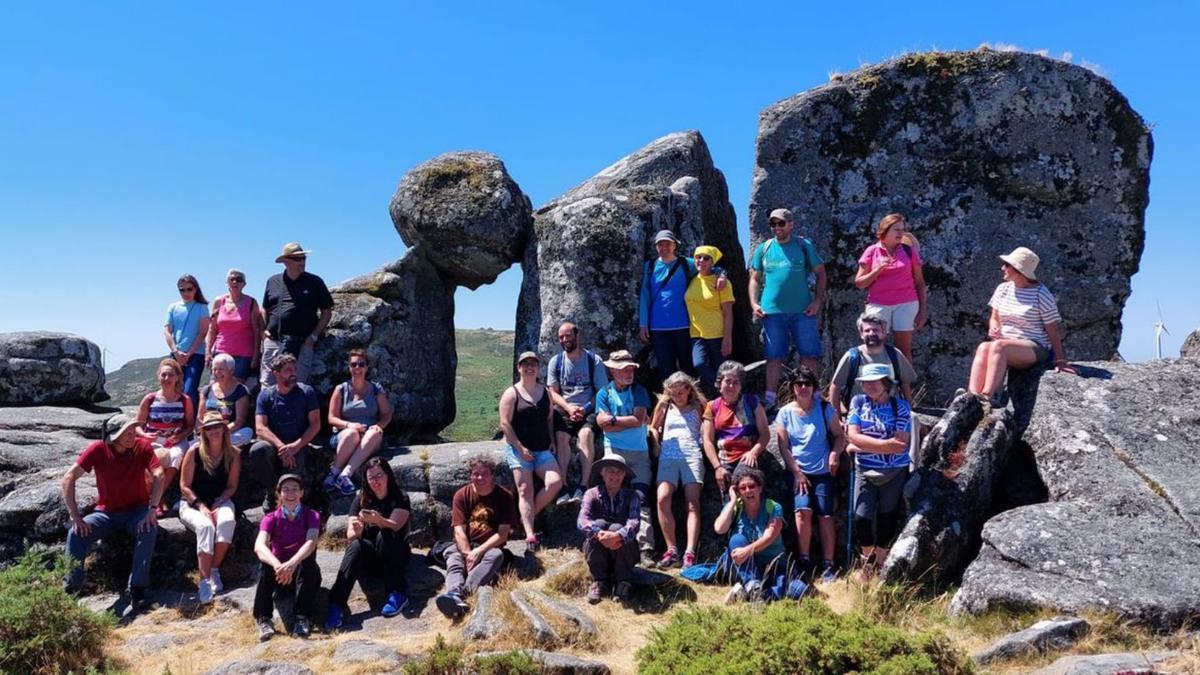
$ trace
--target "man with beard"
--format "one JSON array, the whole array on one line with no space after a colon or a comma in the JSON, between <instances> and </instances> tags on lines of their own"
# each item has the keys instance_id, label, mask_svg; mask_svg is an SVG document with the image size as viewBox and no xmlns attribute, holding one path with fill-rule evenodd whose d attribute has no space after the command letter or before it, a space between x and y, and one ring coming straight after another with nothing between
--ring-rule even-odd
<instances>
[{"instance_id":1,"label":"man with beard","mask_svg":"<svg viewBox=\"0 0 1200 675\"><path fill-rule=\"evenodd\" d=\"M566 482L571 458L570 441L574 436L580 454L581 480L585 484L590 476L594 453L594 440L596 435L594 402L596 394L608 384L607 373L600 356L582 347L579 328L571 322L563 322L556 335L563 352L552 357L548 365L546 382L555 407L554 416L555 444L560 473ZM579 501L583 496L583 486L567 484L557 500L560 504L570 500Z\"/></svg>"},{"instance_id":2,"label":"man with beard","mask_svg":"<svg viewBox=\"0 0 1200 675\"><path fill-rule=\"evenodd\" d=\"M888 330L887 321L873 314L865 313L856 321L863 344L852 348L843 355L837 366L830 387L830 400L837 404L841 417L845 419L852 395L862 390L854 391L852 383L856 382L862 368L867 364L876 363L889 365L898 376L899 396L907 401L911 401L913 384L917 378L911 363L898 349L884 343Z\"/></svg>"},{"instance_id":3,"label":"man with beard","mask_svg":"<svg viewBox=\"0 0 1200 675\"><path fill-rule=\"evenodd\" d=\"M256 404L256 435L258 439L251 447L249 457L250 469L256 481L265 489L264 512L274 511L276 504L274 488L281 468L287 473L299 475L307 482L306 456L309 450L309 445L320 430L320 406L315 391L308 385L297 381L297 360L293 355L285 352L275 357L270 365L276 384L264 388L259 394Z\"/></svg>"}]
</instances>

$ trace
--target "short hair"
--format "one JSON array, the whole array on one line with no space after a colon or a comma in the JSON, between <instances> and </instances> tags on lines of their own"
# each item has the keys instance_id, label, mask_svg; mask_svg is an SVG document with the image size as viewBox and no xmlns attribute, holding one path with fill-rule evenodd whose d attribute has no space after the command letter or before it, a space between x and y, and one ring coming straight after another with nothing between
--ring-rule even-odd
<instances>
[{"instance_id":1,"label":"short hair","mask_svg":"<svg viewBox=\"0 0 1200 675\"><path fill-rule=\"evenodd\" d=\"M881 219L877 227L877 238L881 240L885 237L890 229L896 224L905 222L903 215L896 213L889 213Z\"/></svg>"},{"instance_id":2,"label":"short hair","mask_svg":"<svg viewBox=\"0 0 1200 675\"><path fill-rule=\"evenodd\" d=\"M819 385L819 377L807 366L802 364L794 370L786 373L784 377L784 382L788 391L790 391L791 387L799 383L807 383L812 385L815 390Z\"/></svg>"},{"instance_id":3,"label":"short hair","mask_svg":"<svg viewBox=\"0 0 1200 675\"><path fill-rule=\"evenodd\" d=\"M485 453L477 453L468 457L466 461L468 469L473 469L477 466L482 466L488 469L494 475L496 474L498 465L493 456Z\"/></svg>"},{"instance_id":4,"label":"short hair","mask_svg":"<svg viewBox=\"0 0 1200 675\"><path fill-rule=\"evenodd\" d=\"M270 368L272 372L278 372L284 368L288 364L296 363L297 360L295 356L289 353L284 352L275 356L270 363Z\"/></svg>"},{"instance_id":5,"label":"short hair","mask_svg":"<svg viewBox=\"0 0 1200 675\"><path fill-rule=\"evenodd\" d=\"M357 347L350 350L348 354L348 361L353 360L353 358L357 356L362 358L365 363L369 366L371 361L367 352L364 348Z\"/></svg>"},{"instance_id":6,"label":"short hair","mask_svg":"<svg viewBox=\"0 0 1200 675\"><path fill-rule=\"evenodd\" d=\"M860 334L864 324L873 324L881 327L882 331L886 334L889 329L888 321L884 317L872 312L863 312L858 318L856 324Z\"/></svg>"},{"instance_id":7,"label":"short hair","mask_svg":"<svg viewBox=\"0 0 1200 675\"><path fill-rule=\"evenodd\" d=\"M761 470L744 465L739 465L733 473L732 480L732 485L736 486L744 479L749 478L761 488L765 483L765 475Z\"/></svg>"},{"instance_id":8,"label":"short hair","mask_svg":"<svg viewBox=\"0 0 1200 675\"><path fill-rule=\"evenodd\" d=\"M220 353L213 357L212 364L212 369L215 370L219 367L228 369L232 372L235 368L236 361L231 355L224 353Z\"/></svg>"},{"instance_id":9,"label":"short hair","mask_svg":"<svg viewBox=\"0 0 1200 675\"><path fill-rule=\"evenodd\" d=\"M716 381L719 385L727 376L732 375L736 377L740 383L745 384L746 373L744 365L738 361L732 360L725 360L719 367L717 372Z\"/></svg>"},{"instance_id":10,"label":"short hair","mask_svg":"<svg viewBox=\"0 0 1200 675\"><path fill-rule=\"evenodd\" d=\"M231 268L227 271L226 278L233 276L238 276L245 280L246 276L242 270L235 268Z\"/></svg>"},{"instance_id":11,"label":"short hair","mask_svg":"<svg viewBox=\"0 0 1200 675\"><path fill-rule=\"evenodd\" d=\"M572 334L577 335L579 334L580 330L577 324L571 321L564 321L559 325L558 330L561 331L565 326L570 326Z\"/></svg>"}]
</instances>

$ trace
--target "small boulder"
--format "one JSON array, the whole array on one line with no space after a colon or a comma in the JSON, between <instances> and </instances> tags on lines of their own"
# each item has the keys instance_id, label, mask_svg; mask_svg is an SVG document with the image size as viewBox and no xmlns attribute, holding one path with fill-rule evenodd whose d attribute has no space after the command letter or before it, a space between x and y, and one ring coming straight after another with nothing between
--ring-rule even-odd
<instances>
[{"instance_id":1,"label":"small boulder","mask_svg":"<svg viewBox=\"0 0 1200 675\"><path fill-rule=\"evenodd\" d=\"M88 404L109 399L104 387L105 377L100 347L85 338L67 333L43 331L0 333L0 405L81 404Z\"/></svg>"},{"instance_id":2,"label":"small boulder","mask_svg":"<svg viewBox=\"0 0 1200 675\"><path fill-rule=\"evenodd\" d=\"M1006 635L972 657L976 663L983 665L996 661L1049 651L1066 649L1087 635L1090 630L1090 625L1085 619L1074 617L1057 617L1052 619L1040 621L1021 631Z\"/></svg>"},{"instance_id":3,"label":"small boulder","mask_svg":"<svg viewBox=\"0 0 1200 675\"><path fill-rule=\"evenodd\" d=\"M1129 652L1109 654L1064 656L1044 668L1034 671L1034 675L1150 675L1164 672L1157 668L1157 664L1179 656L1179 652Z\"/></svg>"},{"instance_id":4,"label":"small boulder","mask_svg":"<svg viewBox=\"0 0 1200 675\"><path fill-rule=\"evenodd\" d=\"M1200 359L1200 330L1196 330L1189 334L1181 346L1179 355L1183 358Z\"/></svg>"},{"instance_id":5,"label":"small boulder","mask_svg":"<svg viewBox=\"0 0 1200 675\"><path fill-rule=\"evenodd\" d=\"M207 675L314 675L314 671L303 665L295 663L260 660L236 660L208 670Z\"/></svg>"}]
</instances>

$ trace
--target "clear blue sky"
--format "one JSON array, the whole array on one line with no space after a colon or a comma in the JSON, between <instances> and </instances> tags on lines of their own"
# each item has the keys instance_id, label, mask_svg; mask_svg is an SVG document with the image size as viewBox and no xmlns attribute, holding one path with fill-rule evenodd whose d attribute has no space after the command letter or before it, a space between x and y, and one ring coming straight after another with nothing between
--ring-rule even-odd
<instances>
[{"instance_id":1,"label":"clear blue sky","mask_svg":"<svg viewBox=\"0 0 1200 675\"><path fill-rule=\"evenodd\" d=\"M536 207L657 136L685 128L701 129L727 179L744 238L758 112L768 104L825 82L829 75L911 50L973 48L983 42L1011 44L1099 66L1154 128L1155 146L1145 252L1126 311L1122 351L1131 361L1152 357L1156 299L1171 332L1163 351L1174 356L1183 337L1200 324L1200 291L1178 274L1194 265L1194 219L1200 137L1196 3L1060 2L960 3L792 3L774 5L724 2L660 3L347 3L337 9L310 3L34 3L0 8L0 233L0 330L53 329L80 332L108 349L110 370L129 358L165 353L160 328L179 273L195 273L210 299L223 291L224 271L234 265L247 271L250 291L258 297L282 243L295 239L315 250L309 267L332 284L396 259L404 248L388 217L387 204L398 179L414 165L445 150L482 149L499 154ZM520 272L516 267L491 286L457 294L459 327L512 327Z\"/></svg>"}]
</instances>

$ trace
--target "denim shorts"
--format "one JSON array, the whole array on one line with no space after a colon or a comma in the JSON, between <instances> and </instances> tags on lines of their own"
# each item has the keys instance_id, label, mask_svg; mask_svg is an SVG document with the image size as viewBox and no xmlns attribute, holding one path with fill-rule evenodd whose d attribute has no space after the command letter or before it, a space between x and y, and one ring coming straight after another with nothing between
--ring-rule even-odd
<instances>
[{"instance_id":1,"label":"denim shorts","mask_svg":"<svg viewBox=\"0 0 1200 675\"><path fill-rule=\"evenodd\" d=\"M837 482L835 477L830 474L814 475L804 474L809 483L807 494L795 493L794 498L794 510L813 510L818 517L833 515L837 492Z\"/></svg>"},{"instance_id":2,"label":"denim shorts","mask_svg":"<svg viewBox=\"0 0 1200 675\"><path fill-rule=\"evenodd\" d=\"M790 347L794 346L800 358L811 358L820 357L821 345L816 316L809 317L803 313L785 313L783 314L768 314L763 318L764 356L769 360L783 359L787 357Z\"/></svg>"},{"instance_id":3,"label":"denim shorts","mask_svg":"<svg viewBox=\"0 0 1200 675\"><path fill-rule=\"evenodd\" d=\"M533 472L540 470L557 470L558 466L557 459L554 453L549 450L533 451L534 460L531 462L524 460L513 446L507 445L506 462L511 470L522 470Z\"/></svg>"}]
</instances>

